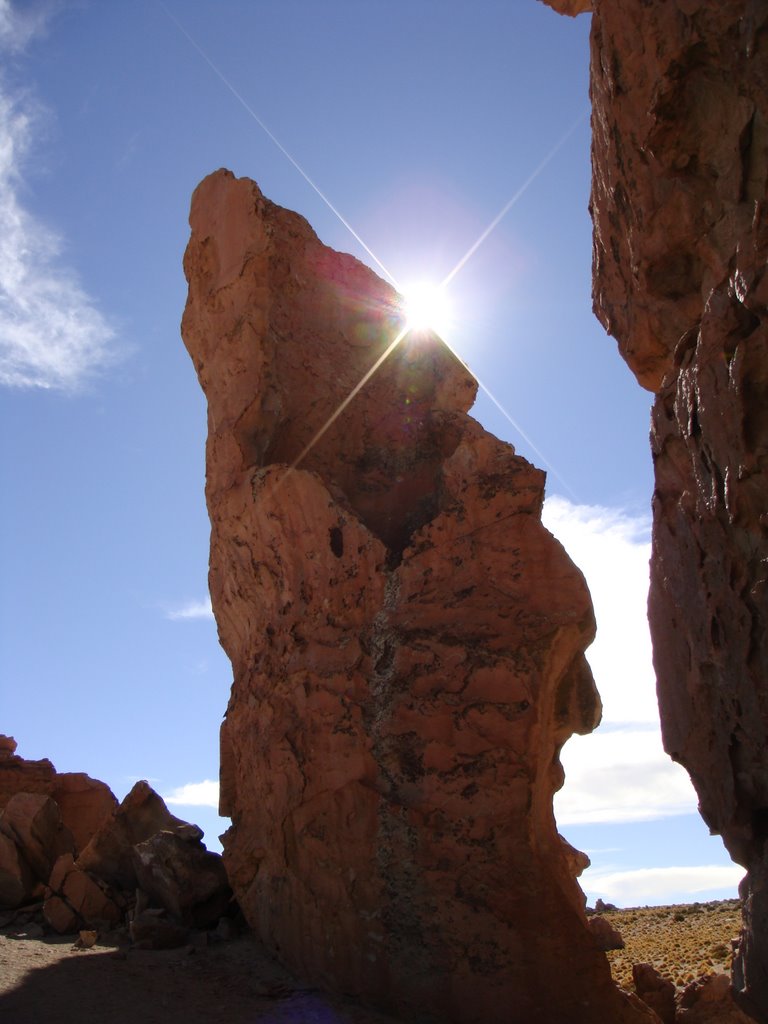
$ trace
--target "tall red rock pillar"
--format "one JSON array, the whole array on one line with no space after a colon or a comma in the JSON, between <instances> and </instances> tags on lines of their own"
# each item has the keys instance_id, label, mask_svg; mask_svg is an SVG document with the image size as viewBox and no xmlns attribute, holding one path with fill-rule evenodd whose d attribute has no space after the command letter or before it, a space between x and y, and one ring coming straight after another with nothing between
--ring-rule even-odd
<instances>
[{"instance_id":1,"label":"tall red rock pillar","mask_svg":"<svg viewBox=\"0 0 768 1024\"><path fill-rule=\"evenodd\" d=\"M565 14L593 7L592 41L594 278L594 308L642 385L657 393L651 429L655 470L654 529L649 606L663 735L667 751L690 771L705 822L722 837L733 858L749 870L743 886L745 925L734 981L768 1019L768 272L768 4L763 0L606 0L545 0Z\"/></svg>"},{"instance_id":2,"label":"tall red rock pillar","mask_svg":"<svg viewBox=\"0 0 768 1024\"><path fill-rule=\"evenodd\" d=\"M207 498L212 526L210 587L222 644L233 663L234 683L221 738L222 811L234 820L224 840L227 872L247 919L267 945L303 977L399 1012L455 1022L598 1022L642 1019L611 984L607 962L589 936L575 874L583 860L557 836L551 797L563 780L557 753L572 732L589 732L599 719L599 703L583 653L595 629L589 597L581 575L540 522L544 476L465 414L475 397L475 381L436 336L407 336L337 419L332 416L401 329L396 293L356 260L323 247L302 217L271 204L253 182L222 170L205 179L194 194L185 269L190 285L182 332L208 400Z\"/></svg>"}]
</instances>

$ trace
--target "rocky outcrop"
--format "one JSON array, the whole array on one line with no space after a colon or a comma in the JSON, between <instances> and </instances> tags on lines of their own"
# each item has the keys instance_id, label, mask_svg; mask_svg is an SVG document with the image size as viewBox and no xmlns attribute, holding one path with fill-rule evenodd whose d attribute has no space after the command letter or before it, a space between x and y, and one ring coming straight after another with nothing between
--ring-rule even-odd
<instances>
[{"instance_id":1,"label":"rocky outcrop","mask_svg":"<svg viewBox=\"0 0 768 1024\"><path fill-rule=\"evenodd\" d=\"M625 943L621 934L605 917L592 915L588 919L588 925L593 938L600 949L605 951L621 949L625 949Z\"/></svg>"},{"instance_id":2,"label":"rocky outcrop","mask_svg":"<svg viewBox=\"0 0 768 1024\"><path fill-rule=\"evenodd\" d=\"M63 824L71 833L77 850L82 851L102 826L109 820L116 810L118 803L113 793L106 784L83 773L56 773L49 794L59 807Z\"/></svg>"},{"instance_id":3,"label":"rocky outcrop","mask_svg":"<svg viewBox=\"0 0 768 1024\"><path fill-rule=\"evenodd\" d=\"M21 792L13 795L8 801L0 817L0 832L15 843L21 856L31 870L33 876L39 880L47 879L55 862L61 854L74 851L74 843L71 833L64 827L58 806L52 799L42 794Z\"/></svg>"},{"instance_id":4,"label":"rocky outcrop","mask_svg":"<svg viewBox=\"0 0 768 1024\"><path fill-rule=\"evenodd\" d=\"M768 449L768 219L768 5L760 0L685 0L593 0L592 40L594 280L594 308L641 384L656 393L651 435L656 480L649 608L664 746L691 773L704 819L748 873L743 887L745 928L734 974L736 983L768 1021ZM549 0L557 10L564 0Z\"/></svg>"},{"instance_id":5,"label":"rocky outcrop","mask_svg":"<svg viewBox=\"0 0 768 1024\"><path fill-rule=\"evenodd\" d=\"M228 912L231 902L231 893L221 857L206 850L199 841L191 841L173 832L161 831L133 847L134 868L139 888L157 905L168 911L182 923L192 927L205 928L214 925Z\"/></svg>"},{"instance_id":6,"label":"rocky outcrop","mask_svg":"<svg viewBox=\"0 0 768 1024\"><path fill-rule=\"evenodd\" d=\"M645 963L637 963L632 966L633 983L638 996L652 1009L656 1012L663 1024L676 1024L676 991L674 983L661 975L659 971L651 964Z\"/></svg>"},{"instance_id":7,"label":"rocky outcrop","mask_svg":"<svg viewBox=\"0 0 768 1024\"><path fill-rule=\"evenodd\" d=\"M208 399L207 498L212 525L210 586L220 637L233 665L235 681L221 736L221 810L234 819L224 841L227 871L244 914L265 943L302 976L404 1013L449 1021L620 1021L646 1018L611 985L607 964L589 933L575 873L584 863L555 832L551 800L563 777L557 753L570 734L594 729L601 709L582 653L594 634L591 606L582 577L540 522L544 476L466 415L476 392L472 377L435 335L406 336L337 418L336 413L403 327L396 294L364 265L322 246L305 220L265 200L254 182L220 171L202 181L193 198L185 270L190 285L182 332Z\"/></svg>"},{"instance_id":8,"label":"rocky outcrop","mask_svg":"<svg viewBox=\"0 0 768 1024\"><path fill-rule=\"evenodd\" d=\"M2 810L13 795L20 792L49 794L56 774L54 767L49 759L27 760L16 754L17 744L13 737L0 735L0 810Z\"/></svg>"},{"instance_id":9,"label":"rocky outcrop","mask_svg":"<svg viewBox=\"0 0 768 1024\"><path fill-rule=\"evenodd\" d=\"M592 11L594 0L541 0L539 1L551 7L559 13L574 17L579 14Z\"/></svg>"},{"instance_id":10,"label":"rocky outcrop","mask_svg":"<svg viewBox=\"0 0 768 1024\"><path fill-rule=\"evenodd\" d=\"M137 783L119 806L108 786L81 773L58 774L49 761L28 763L15 755L15 741L4 736L1 747L13 761L3 783L6 804L0 815L0 911L17 911L23 918L41 909L41 922L62 935L88 928L109 929L142 917L138 930L142 946L167 946L172 938L185 940L190 928L214 929L223 917L237 912L219 855L205 850L202 830L172 815L159 795L144 780ZM23 787L28 783L44 791L11 792L11 781ZM17 914L2 915L10 923Z\"/></svg>"},{"instance_id":11,"label":"rocky outcrop","mask_svg":"<svg viewBox=\"0 0 768 1024\"><path fill-rule=\"evenodd\" d=\"M129 793L81 852L78 861L80 868L91 872L117 888L132 889L136 887L137 881L134 864L135 857L134 848L159 833L167 832L174 833L190 843L198 843L204 834L199 827L177 818L169 812L163 800L145 781L141 780L135 784Z\"/></svg>"},{"instance_id":12,"label":"rocky outcrop","mask_svg":"<svg viewBox=\"0 0 768 1024\"><path fill-rule=\"evenodd\" d=\"M108 927L116 926L122 918L126 904L119 894L111 891L105 883L79 867L71 854L64 854L56 862L48 880L48 895L44 905L44 916L53 929L62 934L75 932L87 925L97 924Z\"/></svg>"},{"instance_id":13,"label":"rocky outcrop","mask_svg":"<svg viewBox=\"0 0 768 1024\"><path fill-rule=\"evenodd\" d=\"M29 760L16 754L17 744L13 737L0 735L0 812L5 808L9 800L18 794L41 794L51 798L56 805L63 825L71 834L77 851L84 848L98 829L108 818L117 806L117 801L106 783L90 778L86 773L58 773L49 759Z\"/></svg>"},{"instance_id":14,"label":"rocky outcrop","mask_svg":"<svg viewBox=\"0 0 768 1024\"><path fill-rule=\"evenodd\" d=\"M726 975L717 974L689 986L684 993L675 1021L679 1024L753 1024L753 1018L742 1010L734 999L730 978Z\"/></svg>"}]
</instances>

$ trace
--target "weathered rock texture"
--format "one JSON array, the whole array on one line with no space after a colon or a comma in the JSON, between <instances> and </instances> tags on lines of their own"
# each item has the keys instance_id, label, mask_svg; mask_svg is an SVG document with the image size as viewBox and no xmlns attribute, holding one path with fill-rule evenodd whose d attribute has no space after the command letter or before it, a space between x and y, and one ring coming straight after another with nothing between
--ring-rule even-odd
<instances>
[{"instance_id":1,"label":"weathered rock texture","mask_svg":"<svg viewBox=\"0 0 768 1024\"><path fill-rule=\"evenodd\" d=\"M224 839L227 871L245 916L266 943L304 977L398 1010L446 1021L616 1021L645 1019L611 984L605 959L589 934L575 875L585 861L556 834L551 799L563 780L557 753L570 734L594 729L600 708L583 652L593 635L592 611L583 578L540 522L544 476L465 414L475 396L474 380L437 337L407 338L309 451L307 447L395 336L401 322L394 292L358 261L322 246L304 219L267 201L253 182L220 170L203 181L193 197L185 270L190 287L182 332L208 399L207 497L212 526L210 585L221 641L234 666L234 687L221 735L221 808L235 823Z\"/></svg>"},{"instance_id":2,"label":"weathered rock texture","mask_svg":"<svg viewBox=\"0 0 768 1024\"><path fill-rule=\"evenodd\" d=\"M50 761L26 761L15 754L16 744L12 738L0 736L0 789L4 802L0 815L0 910L17 910L34 898L42 908L42 921L56 932L67 933L89 927L110 928L134 916L135 902L154 925L161 945L167 945L171 935L184 941L190 927L215 928L223 915L233 915L237 910L219 855L207 851L202 843L203 830L171 815L161 797L144 781L137 782L120 805L105 784L82 773L57 773ZM145 924L140 934L143 945L152 945L151 928Z\"/></svg>"},{"instance_id":3,"label":"weathered rock texture","mask_svg":"<svg viewBox=\"0 0 768 1024\"><path fill-rule=\"evenodd\" d=\"M16 754L17 744L13 737L0 735L0 810L2 810L13 795L20 792L50 794L56 772L49 759L27 760Z\"/></svg>"},{"instance_id":4,"label":"weathered rock texture","mask_svg":"<svg viewBox=\"0 0 768 1024\"><path fill-rule=\"evenodd\" d=\"M768 4L761 0L593 0L592 43L594 278L594 308L642 385L656 392L651 433L656 480L649 608L664 742L669 753L688 768L699 796L702 815L712 830L721 834L732 857L747 868L744 935L734 977L768 1021L768 427L768 273Z\"/></svg>"}]
</instances>

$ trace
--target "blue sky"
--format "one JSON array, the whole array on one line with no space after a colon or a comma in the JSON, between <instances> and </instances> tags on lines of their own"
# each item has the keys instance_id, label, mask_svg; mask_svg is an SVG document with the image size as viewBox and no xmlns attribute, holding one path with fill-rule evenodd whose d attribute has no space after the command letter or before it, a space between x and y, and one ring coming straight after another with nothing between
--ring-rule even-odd
<instances>
[{"instance_id":1,"label":"blue sky","mask_svg":"<svg viewBox=\"0 0 768 1024\"><path fill-rule=\"evenodd\" d=\"M415 0L193 0L43 3L0 0L0 393L2 429L0 644L1 729L16 736L21 755L51 758L60 771L84 770L108 782L121 798L136 778L148 777L183 816L201 822L213 849L222 826L212 809L218 765L218 729L232 679L206 602L208 524L203 500L205 405L178 331L186 290L181 267L190 195L201 177L222 165L255 179L268 197L305 215L326 244L373 260L258 124L257 115L398 281L445 277L516 194L520 196L451 283L456 322L449 339L511 418L482 394L474 411L484 425L550 473L546 519L588 576L601 630L590 656L607 711L600 732L565 747L568 781L556 804L563 833L593 858L585 891L626 904L733 896L740 873L695 814L695 797L684 773L661 754L644 613L652 474L647 439L650 404L590 312L588 18L562 19L535 0Z\"/></svg>"}]
</instances>

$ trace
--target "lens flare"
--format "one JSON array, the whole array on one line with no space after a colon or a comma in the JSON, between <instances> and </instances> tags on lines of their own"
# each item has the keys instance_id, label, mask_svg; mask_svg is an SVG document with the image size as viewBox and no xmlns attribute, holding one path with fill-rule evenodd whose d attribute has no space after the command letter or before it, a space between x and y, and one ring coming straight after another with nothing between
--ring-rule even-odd
<instances>
[{"instance_id":1,"label":"lens flare","mask_svg":"<svg viewBox=\"0 0 768 1024\"><path fill-rule=\"evenodd\" d=\"M405 318L406 330L410 332L433 332L441 336L450 331L453 321L453 311L450 298L443 286L422 282L403 289L403 311Z\"/></svg>"}]
</instances>

